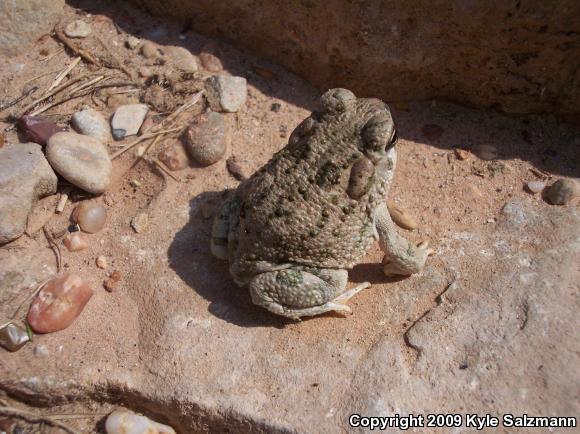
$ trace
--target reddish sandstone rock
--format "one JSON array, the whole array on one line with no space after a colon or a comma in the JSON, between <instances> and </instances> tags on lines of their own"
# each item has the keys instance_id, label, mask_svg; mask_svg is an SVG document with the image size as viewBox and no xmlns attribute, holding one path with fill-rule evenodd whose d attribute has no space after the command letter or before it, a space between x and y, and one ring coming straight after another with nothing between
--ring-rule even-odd
<instances>
[{"instance_id":1,"label":"reddish sandstone rock","mask_svg":"<svg viewBox=\"0 0 580 434\"><path fill-rule=\"evenodd\" d=\"M48 282L32 302L28 313L27 320L34 332L39 333L49 333L65 329L70 326L73 322L80 314L87 303L93 295L93 290L86 284L82 280L79 276L70 273L66 273L61 276L55 278Z\"/></svg>"}]
</instances>

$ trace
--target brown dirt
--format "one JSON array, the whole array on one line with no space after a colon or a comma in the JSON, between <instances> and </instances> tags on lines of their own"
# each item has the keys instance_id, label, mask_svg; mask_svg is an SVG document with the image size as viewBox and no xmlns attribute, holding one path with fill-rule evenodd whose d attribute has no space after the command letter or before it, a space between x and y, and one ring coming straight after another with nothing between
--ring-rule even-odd
<instances>
[{"instance_id":1,"label":"brown dirt","mask_svg":"<svg viewBox=\"0 0 580 434\"><path fill-rule=\"evenodd\" d=\"M368 279L374 286L349 302L355 314L345 319L331 314L297 323L287 322L251 305L247 291L238 289L227 274L227 266L209 255L208 243L211 219L206 217L219 205L223 192L239 184L226 168L226 159L234 155L250 173L257 169L285 144L292 129L316 107L318 94L311 86L277 66L251 57L223 44L219 46L229 74L246 76L250 85L247 103L239 113L227 115L232 136L231 146L223 160L205 169L194 166L175 173L177 182L144 161L137 162L133 150L114 161L115 182L106 194L97 199L108 207L108 222L104 230L89 237L91 248L70 254L59 241L64 269L79 273L93 288L96 294L75 324L63 332L38 337L18 354L2 356L0 371L17 372L27 363L38 363L31 352L35 345L44 345L59 357L49 359L48 372L72 372L82 368L84 358L91 357L91 366L99 365L96 378L121 367L130 371L141 363L140 333L158 333L156 319L182 303L183 307L243 327L270 327L273 331L284 328L287 340L271 342L282 347L295 338L305 344L323 341L339 336L370 349L381 332L398 336L403 347L405 330L431 306L443 287L419 295L412 311L402 312L385 311L383 302L398 284L411 289L417 277L399 281L385 279L379 265L383 255L375 245L363 262L350 273L351 285ZM455 273L440 259L450 251L441 241L451 233L478 232L484 235L494 231L495 220L504 204L514 197L533 203L539 209L550 207L541 197L523 191L524 182L541 178L537 173L546 171L548 179L579 176L578 131L549 117L510 118L490 111L476 111L434 101L430 103L390 104L400 137L399 165L391 198L415 217L420 227L414 232L403 231L412 241L430 240L436 251L428 264L450 278ZM183 45L196 54L209 40L187 31L185 40L179 39L180 28L143 15L125 6L113 5L95 15L67 6L63 23L82 17L93 25L93 34L85 40L73 40L108 65L115 65L115 58L145 86L152 82L137 77L137 70L147 63L139 53L123 46L127 34L145 35L165 29L164 35L153 38L161 45ZM0 101L5 102L16 98L32 86L39 86L37 92L1 114L19 115L21 109L50 85L55 76L74 56L53 37L46 35L29 51L0 64ZM166 65L151 65L163 77L172 76L173 86L164 84L164 98L181 102L198 89L205 71L188 76L177 74ZM113 109L106 105L106 93L67 102L43 113L65 127L72 113L85 104L111 115ZM25 399L30 404L51 404L50 413L105 413L113 407L108 403L85 402L56 407L50 402L39 402L31 396ZM25 253L49 248L41 230L1 248ZM495 145L501 155L497 161L483 161L470 152L467 160L459 160L452 150L457 147L471 150L484 143ZM55 234L67 229L74 203L68 203L63 214L52 216L47 226ZM151 221L145 233L135 234L129 223L138 212L148 212ZM0 122L7 144L23 140L9 118ZM84 432L92 432L102 416L66 422ZM438 139L428 140L421 131L425 124L438 124L444 131ZM105 291L103 283L114 269L122 275L113 293ZM469 273L494 273L494 269L470 269L468 258L458 256L456 266ZM116 71L81 62L74 74ZM24 298L23 294L0 308L2 322ZM108 261L107 271L96 268L95 259L102 254ZM159 336L159 349L147 349L163 355L163 336ZM202 104L181 122L185 123L202 110ZM148 95L146 86L137 93L142 98ZM280 104L280 111L270 109L274 103ZM406 353L410 359L415 355L410 347ZM20 72L15 72L19 63L25 65ZM81 192L72 195L81 201Z\"/></svg>"}]
</instances>

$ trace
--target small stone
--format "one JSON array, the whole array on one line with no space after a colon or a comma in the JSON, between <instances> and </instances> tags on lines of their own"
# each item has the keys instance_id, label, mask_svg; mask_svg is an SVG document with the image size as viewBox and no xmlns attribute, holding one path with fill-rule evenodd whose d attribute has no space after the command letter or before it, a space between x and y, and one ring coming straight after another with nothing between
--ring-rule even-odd
<instances>
[{"instance_id":1,"label":"small stone","mask_svg":"<svg viewBox=\"0 0 580 434\"><path fill-rule=\"evenodd\" d=\"M27 317L27 322L35 333L49 333L65 329L70 326L77 317L78 317L93 294L92 289L78 276L70 273L66 273L61 276L55 278L46 283L31 304Z\"/></svg>"},{"instance_id":2,"label":"small stone","mask_svg":"<svg viewBox=\"0 0 580 434\"><path fill-rule=\"evenodd\" d=\"M149 41L145 41L141 47L141 53L145 58L150 59L155 59L159 57L160 53L158 47L153 43Z\"/></svg>"},{"instance_id":3,"label":"small stone","mask_svg":"<svg viewBox=\"0 0 580 434\"><path fill-rule=\"evenodd\" d=\"M214 43L208 43L203 47L201 52L199 55L200 60L204 69L211 72L218 72L223 69L223 65L220 59L220 54L219 47Z\"/></svg>"},{"instance_id":4,"label":"small stone","mask_svg":"<svg viewBox=\"0 0 580 434\"><path fill-rule=\"evenodd\" d=\"M245 103L247 95L247 84L246 79L242 77L218 75L214 75L206 80L205 88L207 99L212 110L222 112L237 112Z\"/></svg>"},{"instance_id":5,"label":"small stone","mask_svg":"<svg viewBox=\"0 0 580 434\"><path fill-rule=\"evenodd\" d=\"M143 104L131 104L129 105L123 105L117 108L111 122L113 136L117 141L127 136L136 135L140 128L149 110L147 105Z\"/></svg>"},{"instance_id":6,"label":"small stone","mask_svg":"<svg viewBox=\"0 0 580 434\"><path fill-rule=\"evenodd\" d=\"M129 181L129 182L132 187L136 189L142 186L141 182L135 179L133 179Z\"/></svg>"},{"instance_id":7,"label":"small stone","mask_svg":"<svg viewBox=\"0 0 580 434\"><path fill-rule=\"evenodd\" d=\"M463 149L457 148L455 148L454 151L456 158L460 160L465 160L469 158L469 152Z\"/></svg>"},{"instance_id":8,"label":"small stone","mask_svg":"<svg viewBox=\"0 0 580 434\"><path fill-rule=\"evenodd\" d=\"M123 408L120 408L111 413L107 418L105 424L106 434L140 434L144 433L151 434L175 434L174 429L167 425L161 424L150 419L144 416Z\"/></svg>"},{"instance_id":9,"label":"small stone","mask_svg":"<svg viewBox=\"0 0 580 434\"><path fill-rule=\"evenodd\" d=\"M483 160L493 160L497 158L499 154L498 153L497 148L492 145L486 144L482 144L477 147L475 152L478 157Z\"/></svg>"},{"instance_id":10,"label":"small stone","mask_svg":"<svg viewBox=\"0 0 580 434\"><path fill-rule=\"evenodd\" d=\"M114 292L116 289L116 283L115 281L111 279L108 279L103 282L103 286L106 291L110 293Z\"/></svg>"},{"instance_id":11,"label":"small stone","mask_svg":"<svg viewBox=\"0 0 580 434\"><path fill-rule=\"evenodd\" d=\"M391 217L396 224L402 228L410 230L416 229L418 225L415 219L407 212L402 208L394 203L390 201L387 204L388 210Z\"/></svg>"},{"instance_id":12,"label":"small stone","mask_svg":"<svg viewBox=\"0 0 580 434\"><path fill-rule=\"evenodd\" d=\"M219 113L209 111L196 118L186 133L186 144L189 152L193 159L200 164L205 166L213 164L220 160L225 154L227 146L227 137L224 116Z\"/></svg>"},{"instance_id":13,"label":"small stone","mask_svg":"<svg viewBox=\"0 0 580 434\"><path fill-rule=\"evenodd\" d=\"M145 231L149 223L149 217L147 213L143 212L142 212L135 215L131 221L131 226L134 230L137 233L141 233Z\"/></svg>"},{"instance_id":14,"label":"small stone","mask_svg":"<svg viewBox=\"0 0 580 434\"><path fill-rule=\"evenodd\" d=\"M7 325L0 329L0 346L11 352L16 352L26 344L30 339L26 330L12 323L7 324Z\"/></svg>"},{"instance_id":15,"label":"small stone","mask_svg":"<svg viewBox=\"0 0 580 434\"><path fill-rule=\"evenodd\" d=\"M546 184L545 182L541 181L530 181L526 183L526 188L530 193L534 193L535 194L540 192L545 188Z\"/></svg>"},{"instance_id":16,"label":"small stone","mask_svg":"<svg viewBox=\"0 0 580 434\"><path fill-rule=\"evenodd\" d=\"M90 35L92 31L91 25L81 20L75 20L70 23L65 27L64 31L65 35L71 38L84 38Z\"/></svg>"},{"instance_id":17,"label":"small stone","mask_svg":"<svg viewBox=\"0 0 580 434\"><path fill-rule=\"evenodd\" d=\"M273 103L271 106L271 111L278 113L279 112L281 108L281 104L279 103Z\"/></svg>"},{"instance_id":18,"label":"small stone","mask_svg":"<svg viewBox=\"0 0 580 434\"><path fill-rule=\"evenodd\" d=\"M28 217L33 205L39 198L56 193L58 179L42 152L41 146L35 143L24 143L11 146L7 146L0 149L0 244L4 244L21 236L26 229Z\"/></svg>"},{"instance_id":19,"label":"small stone","mask_svg":"<svg viewBox=\"0 0 580 434\"><path fill-rule=\"evenodd\" d=\"M242 181L248 178L249 174L245 171L243 166L240 163L235 156L232 156L226 160L226 166L230 174L238 181Z\"/></svg>"},{"instance_id":20,"label":"small stone","mask_svg":"<svg viewBox=\"0 0 580 434\"><path fill-rule=\"evenodd\" d=\"M33 350L34 357L35 356L40 358L44 358L49 356L49 352L45 345L36 345Z\"/></svg>"},{"instance_id":21,"label":"small stone","mask_svg":"<svg viewBox=\"0 0 580 434\"><path fill-rule=\"evenodd\" d=\"M189 166L189 159L186 152L183 147L179 144L174 144L167 147L161 151L158 155L159 160L167 166L170 170L175 171L184 169Z\"/></svg>"},{"instance_id":22,"label":"small stone","mask_svg":"<svg viewBox=\"0 0 580 434\"><path fill-rule=\"evenodd\" d=\"M77 231L77 232L68 233L63 239L63 243L70 252L74 252L83 250L89 247L89 243L85 238L83 234Z\"/></svg>"},{"instance_id":23,"label":"small stone","mask_svg":"<svg viewBox=\"0 0 580 434\"><path fill-rule=\"evenodd\" d=\"M72 184L90 193L97 194L103 193L108 187L111 181L112 165L106 148L100 141L92 137L70 132L60 132L49 138L46 150L46 156L54 170Z\"/></svg>"},{"instance_id":24,"label":"small stone","mask_svg":"<svg viewBox=\"0 0 580 434\"><path fill-rule=\"evenodd\" d=\"M198 71L198 65L196 57L188 50L185 48L177 46L173 46L165 48L165 53L169 60L169 64L173 66L180 71L186 73L192 73Z\"/></svg>"},{"instance_id":25,"label":"small stone","mask_svg":"<svg viewBox=\"0 0 580 434\"><path fill-rule=\"evenodd\" d=\"M20 124L24 130L25 137L32 142L45 146L50 137L56 133L64 131L64 128L59 127L55 123L36 117L25 115L20 120Z\"/></svg>"},{"instance_id":26,"label":"small stone","mask_svg":"<svg viewBox=\"0 0 580 434\"><path fill-rule=\"evenodd\" d=\"M550 186L545 190L545 196L548 202L554 205L566 205L579 194L580 190L580 185L576 180L563 178L558 180Z\"/></svg>"},{"instance_id":27,"label":"small stone","mask_svg":"<svg viewBox=\"0 0 580 434\"><path fill-rule=\"evenodd\" d=\"M96 258L96 265L98 268L105 269L107 268L107 261L106 257L101 255Z\"/></svg>"},{"instance_id":28,"label":"small stone","mask_svg":"<svg viewBox=\"0 0 580 434\"><path fill-rule=\"evenodd\" d=\"M135 37L131 35L129 35L125 42L127 48L134 50L135 49L139 46L140 42L141 42L140 39Z\"/></svg>"},{"instance_id":29,"label":"small stone","mask_svg":"<svg viewBox=\"0 0 580 434\"><path fill-rule=\"evenodd\" d=\"M103 205L93 202L88 201L82 203L75 208L72 214L73 221L75 221L84 232L91 233L99 232L104 226L107 218L107 210Z\"/></svg>"},{"instance_id":30,"label":"small stone","mask_svg":"<svg viewBox=\"0 0 580 434\"><path fill-rule=\"evenodd\" d=\"M90 107L85 109L72 115L72 125L79 133L93 137L104 143L109 142L111 134L110 126L103 116L98 112Z\"/></svg>"},{"instance_id":31,"label":"small stone","mask_svg":"<svg viewBox=\"0 0 580 434\"><path fill-rule=\"evenodd\" d=\"M438 139L443 134L444 130L441 126L434 124L427 124L423 126L422 131L423 134L428 140L433 141Z\"/></svg>"}]
</instances>

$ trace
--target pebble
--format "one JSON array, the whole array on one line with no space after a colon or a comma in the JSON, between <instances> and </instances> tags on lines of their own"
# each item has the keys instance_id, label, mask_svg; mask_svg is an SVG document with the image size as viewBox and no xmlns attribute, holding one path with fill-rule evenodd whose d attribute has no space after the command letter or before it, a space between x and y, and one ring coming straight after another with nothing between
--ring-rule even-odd
<instances>
[{"instance_id":1,"label":"pebble","mask_svg":"<svg viewBox=\"0 0 580 434\"><path fill-rule=\"evenodd\" d=\"M499 154L497 148L492 145L486 144L482 144L477 147L475 152L478 157L483 160L493 160L497 158Z\"/></svg>"},{"instance_id":2,"label":"pebble","mask_svg":"<svg viewBox=\"0 0 580 434\"><path fill-rule=\"evenodd\" d=\"M182 72L187 73L192 73L198 71L198 65L196 57L188 50L185 48L177 46L173 46L171 47L167 47L165 51L170 64Z\"/></svg>"},{"instance_id":3,"label":"pebble","mask_svg":"<svg viewBox=\"0 0 580 434\"><path fill-rule=\"evenodd\" d=\"M276 113L278 113L279 112L281 108L281 104L279 103L273 103L272 102L270 110Z\"/></svg>"},{"instance_id":4,"label":"pebble","mask_svg":"<svg viewBox=\"0 0 580 434\"><path fill-rule=\"evenodd\" d=\"M86 201L77 206L72 213L73 222L74 220L84 232L91 233L99 232L104 226L107 218L107 210L103 205L90 201Z\"/></svg>"},{"instance_id":5,"label":"pebble","mask_svg":"<svg viewBox=\"0 0 580 434\"><path fill-rule=\"evenodd\" d=\"M0 245L20 237L26 229L29 215L36 200L42 197L56 193L58 180L56 175L43 154L41 146L35 143L22 143L12 146L6 146L0 149Z\"/></svg>"},{"instance_id":6,"label":"pebble","mask_svg":"<svg viewBox=\"0 0 580 434\"><path fill-rule=\"evenodd\" d=\"M80 251L85 249L89 247L89 243L83 235L83 234L77 231L77 232L68 233L63 239L63 243L66 247L68 251L73 252Z\"/></svg>"},{"instance_id":7,"label":"pebble","mask_svg":"<svg viewBox=\"0 0 580 434\"><path fill-rule=\"evenodd\" d=\"M227 146L227 137L224 116L219 113L209 111L196 118L186 132L186 144L189 152L193 159L200 164L206 166L213 164L220 160L225 154Z\"/></svg>"},{"instance_id":8,"label":"pebble","mask_svg":"<svg viewBox=\"0 0 580 434\"><path fill-rule=\"evenodd\" d=\"M175 171L184 169L189 166L189 159L186 152L183 147L179 144L174 144L167 147L161 151L158 155L159 160L167 166L170 170Z\"/></svg>"},{"instance_id":9,"label":"pebble","mask_svg":"<svg viewBox=\"0 0 580 434\"><path fill-rule=\"evenodd\" d=\"M146 117L149 110L147 105L143 104L130 104L120 106L117 108L111 122L113 137L117 140L121 140L127 136L136 135L138 132Z\"/></svg>"},{"instance_id":10,"label":"pebble","mask_svg":"<svg viewBox=\"0 0 580 434\"><path fill-rule=\"evenodd\" d=\"M108 264L107 265L107 261L106 257L101 255L96 258L96 266L101 269L106 269Z\"/></svg>"},{"instance_id":11,"label":"pebble","mask_svg":"<svg viewBox=\"0 0 580 434\"><path fill-rule=\"evenodd\" d=\"M443 134L444 130L442 127L436 124L427 124L422 127L422 132L423 134L428 140L433 141L438 139Z\"/></svg>"},{"instance_id":12,"label":"pebble","mask_svg":"<svg viewBox=\"0 0 580 434\"><path fill-rule=\"evenodd\" d=\"M64 128L60 127L54 123L41 118L24 115L20 120L20 124L24 130L24 133L27 139L33 142L44 146L50 137L56 133L64 131Z\"/></svg>"},{"instance_id":13,"label":"pebble","mask_svg":"<svg viewBox=\"0 0 580 434\"><path fill-rule=\"evenodd\" d=\"M84 38L90 35L92 31L91 25L81 20L76 20L66 25L64 31L65 35L71 38Z\"/></svg>"},{"instance_id":14,"label":"pebble","mask_svg":"<svg viewBox=\"0 0 580 434\"><path fill-rule=\"evenodd\" d=\"M70 132L60 132L49 138L46 150L46 156L52 167L69 182L85 191L95 194L103 193L108 187L111 181L112 164L105 146L98 140L92 137Z\"/></svg>"},{"instance_id":15,"label":"pebble","mask_svg":"<svg viewBox=\"0 0 580 434\"><path fill-rule=\"evenodd\" d=\"M93 137L104 143L109 142L111 134L110 126L103 116L98 112L90 107L85 109L72 115L72 125L79 133Z\"/></svg>"},{"instance_id":16,"label":"pebble","mask_svg":"<svg viewBox=\"0 0 580 434\"><path fill-rule=\"evenodd\" d=\"M545 188L546 184L545 182L541 181L528 181L526 185L526 189L530 192L535 194L540 192Z\"/></svg>"},{"instance_id":17,"label":"pebble","mask_svg":"<svg viewBox=\"0 0 580 434\"><path fill-rule=\"evenodd\" d=\"M31 304L27 317L27 322L35 333L49 333L65 329L71 325L80 314L93 294L92 290L79 276L69 273L65 273L62 275L54 278L48 282L40 291Z\"/></svg>"},{"instance_id":18,"label":"pebble","mask_svg":"<svg viewBox=\"0 0 580 434\"><path fill-rule=\"evenodd\" d=\"M12 323L7 324L7 325L0 329L0 346L11 352L16 352L26 344L30 339L25 329L16 325Z\"/></svg>"},{"instance_id":19,"label":"pebble","mask_svg":"<svg viewBox=\"0 0 580 434\"><path fill-rule=\"evenodd\" d=\"M553 184L547 188L545 192L545 196L549 203L556 205L566 205L579 194L580 190L580 185L577 181L570 179L563 178L558 180Z\"/></svg>"},{"instance_id":20,"label":"pebble","mask_svg":"<svg viewBox=\"0 0 580 434\"><path fill-rule=\"evenodd\" d=\"M206 92L206 96L210 106L213 111L226 112L237 112L245 103L247 96L247 80L243 77L218 75L214 75L206 80L205 88Z\"/></svg>"},{"instance_id":21,"label":"pebble","mask_svg":"<svg viewBox=\"0 0 580 434\"><path fill-rule=\"evenodd\" d=\"M460 160L465 160L469 158L469 152L463 149L457 148L455 148L454 151L456 158Z\"/></svg>"},{"instance_id":22,"label":"pebble","mask_svg":"<svg viewBox=\"0 0 580 434\"><path fill-rule=\"evenodd\" d=\"M42 358L48 357L49 356L49 352L45 345L36 345L33 350L33 352L34 356Z\"/></svg>"},{"instance_id":23,"label":"pebble","mask_svg":"<svg viewBox=\"0 0 580 434\"><path fill-rule=\"evenodd\" d=\"M392 202L390 200L387 204L388 210L391 217L396 224L402 228L410 230L415 230L418 226L416 221L409 213L399 206Z\"/></svg>"},{"instance_id":24,"label":"pebble","mask_svg":"<svg viewBox=\"0 0 580 434\"><path fill-rule=\"evenodd\" d=\"M174 429L167 425L161 424L150 419L144 416L123 408L119 408L110 414L105 423L106 434L141 434L145 433L150 434L175 434Z\"/></svg>"},{"instance_id":25,"label":"pebble","mask_svg":"<svg viewBox=\"0 0 580 434\"><path fill-rule=\"evenodd\" d=\"M140 39L131 35L126 39L125 43L127 47L128 48L133 50L137 48L141 42Z\"/></svg>"},{"instance_id":26,"label":"pebble","mask_svg":"<svg viewBox=\"0 0 580 434\"><path fill-rule=\"evenodd\" d=\"M134 230L137 233L141 233L145 231L148 226L149 222L149 217L147 213L142 212L135 215L131 221L131 226Z\"/></svg>"},{"instance_id":27,"label":"pebble","mask_svg":"<svg viewBox=\"0 0 580 434\"><path fill-rule=\"evenodd\" d=\"M204 69L211 72L218 72L223 70L223 65L220 58L219 54L219 47L214 43L210 42L203 47L201 52L199 56L201 63Z\"/></svg>"},{"instance_id":28,"label":"pebble","mask_svg":"<svg viewBox=\"0 0 580 434\"><path fill-rule=\"evenodd\" d=\"M232 156L226 160L226 167L231 175L238 181L242 181L248 178L249 174L240 163L235 156Z\"/></svg>"},{"instance_id":29,"label":"pebble","mask_svg":"<svg viewBox=\"0 0 580 434\"><path fill-rule=\"evenodd\" d=\"M147 41L142 44L141 49L141 53L145 58L150 59L155 59L159 57L160 53L158 47L153 43L149 41Z\"/></svg>"}]
</instances>

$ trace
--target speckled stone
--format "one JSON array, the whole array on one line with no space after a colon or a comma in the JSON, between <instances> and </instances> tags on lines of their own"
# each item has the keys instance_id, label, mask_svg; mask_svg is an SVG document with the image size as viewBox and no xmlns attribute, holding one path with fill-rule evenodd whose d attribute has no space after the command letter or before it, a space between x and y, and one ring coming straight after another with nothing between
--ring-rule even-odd
<instances>
[{"instance_id":1,"label":"speckled stone","mask_svg":"<svg viewBox=\"0 0 580 434\"><path fill-rule=\"evenodd\" d=\"M62 132L54 135L48 140L46 152L47 158L53 168L70 183L90 193L99 194L105 192L111 181L112 164L106 148L100 141L92 137L70 132Z\"/></svg>"},{"instance_id":2,"label":"speckled stone","mask_svg":"<svg viewBox=\"0 0 580 434\"><path fill-rule=\"evenodd\" d=\"M553 184L546 189L545 194L546 198L548 202L554 205L565 205L569 203L574 198L579 194L580 188L580 184L576 181L572 179L563 178L558 180Z\"/></svg>"},{"instance_id":3,"label":"speckled stone","mask_svg":"<svg viewBox=\"0 0 580 434\"><path fill-rule=\"evenodd\" d=\"M127 136L136 135L138 132L149 110L148 106L144 104L131 104L120 106L117 108L111 122L113 136L117 141Z\"/></svg>"},{"instance_id":4,"label":"speckled stone","mask_svg":"<svg viewBox=\"0 0 580 434\"><path fill-rule=\"evenodd\" d=\"M208 101L211 109L220 112L237 112L245 103L247 96L247 83L246 79L242 77L218 75L215 75L207 79L205 88Z\"/></svg>"},{"instance_id":5,"label":"speckled stone","mask_svg":"<svg viewBox=\"0 0 580 434\"><path fill-rule=\"evenodd\" d=\"M64 31L65 35L71 38L84 38L90 35L92 31L91 25L81 20L76 20L66 25Z\"/></svg>"},{"instance_id":6,"label":"speckled stone","mask_svg":"<svg viewBox=\"0 0 580 434\"><path fill-rule=\"evenodd\" d=\"M87 135L96 138L104 144L110 141L111 131L109 124L101 114L92 108L87 108L72 115L72 125L80 134Z\"/></svg>"},{"instance_id":7,"label":"speckled stone","mask_svg":"<svg viewBox=\"0 0 580 434\"><path fill-rule=\"evenodd\" d=\"M224 115L215 112L209 111L196 118L186 133L186 142L187 148L192 158L200 164L205 166L213 164L220 160L225 154L227 147L227 138Z\"/></svg>"}]
</instances>

